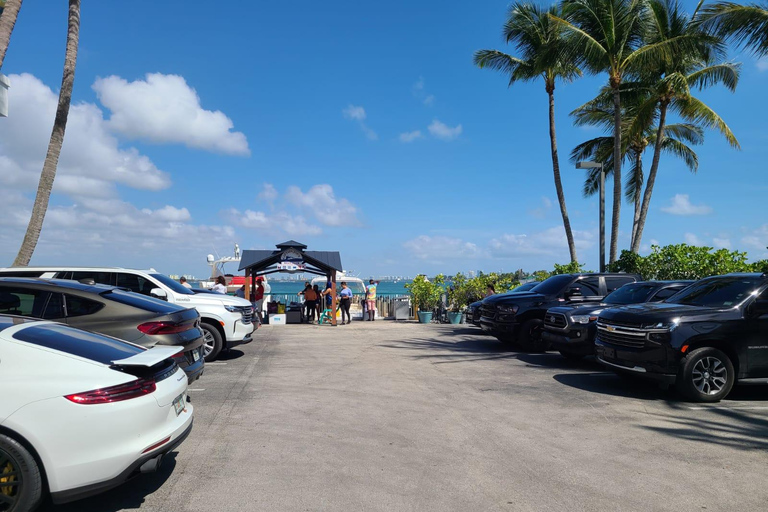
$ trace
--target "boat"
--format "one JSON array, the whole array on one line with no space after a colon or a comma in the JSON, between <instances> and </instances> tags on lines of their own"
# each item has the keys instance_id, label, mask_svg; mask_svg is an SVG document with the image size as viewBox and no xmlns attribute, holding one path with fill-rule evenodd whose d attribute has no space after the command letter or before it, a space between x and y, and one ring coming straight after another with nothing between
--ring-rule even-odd
<instances>
[{"instance_id":1,"label":"boat","mask_svg":"<svg viewBox=\"0 0 768 512\"><path fill-rule=\"evenodd\" d=\"M209 280L205 281L199 281L200 288L211 289L215 283L218 276L224 276L227 283L227 292L233 294L247 283L245 275L236 275L229 273L225 270L226 263L238 263L242 260L239 245L236 243L234 247L234 256L215 257L211 254L207 255L207 262L211 269L211 274ZM264 303L269 302L268 294L272 291L266 276L263 276L263 283L265 296Z\"/></svg>"}]
</instances>

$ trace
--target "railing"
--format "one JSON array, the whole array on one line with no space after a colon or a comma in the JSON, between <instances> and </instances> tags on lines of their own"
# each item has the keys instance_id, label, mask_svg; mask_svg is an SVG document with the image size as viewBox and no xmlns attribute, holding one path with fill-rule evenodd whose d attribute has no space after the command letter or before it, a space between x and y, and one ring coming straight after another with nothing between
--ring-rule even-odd
<instances>
[{"instance_id":1,"label":"railing","mask_svg":"<svg viewBox=\"0 0 768 512\"><path fill-rule=\"evenodd\" d=\"M394 304L396 299L409 298L408 294L384 294L378 293L376 300L376 305L377 317L384 318L394 318ZM273 294L275 293L264 296L270 301L277 301L286 305L292 302L303 302L303 298L296 293L290 294ZM353 295L353 303L361 303L363 296L359 295ZM415 314L411 304L409 312L409 318L413 318ZM266 308L266 303L264 307Z\"/></svg>"}]
</instances>

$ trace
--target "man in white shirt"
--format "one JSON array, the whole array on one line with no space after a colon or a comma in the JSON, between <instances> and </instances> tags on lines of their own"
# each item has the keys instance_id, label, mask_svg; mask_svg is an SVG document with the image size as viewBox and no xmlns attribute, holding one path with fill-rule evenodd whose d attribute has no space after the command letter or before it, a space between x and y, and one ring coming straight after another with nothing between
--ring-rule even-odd
<instances>
[{"instance_id":1,"label":"man in white shirt","mask_svg":"<svg viewBox=\"0 0 768 512\"><path fill-rule=\"evenodd\" d=\"M188 288L192 288L192 287L187 281L186 277L182 276L179 279L180 284L185 287Z\"/></svg>"}]
</instances>

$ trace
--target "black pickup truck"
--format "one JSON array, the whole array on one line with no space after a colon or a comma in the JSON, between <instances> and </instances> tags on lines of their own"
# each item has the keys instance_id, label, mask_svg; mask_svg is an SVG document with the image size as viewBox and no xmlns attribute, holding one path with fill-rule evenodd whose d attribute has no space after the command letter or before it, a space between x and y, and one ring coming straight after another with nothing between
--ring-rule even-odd
<instances>
[{"instance_id":1,"label":"black pickup truck","mask_svg":"<svg viewBox=\"0 0 768 512\"><path fill-rule=\"evenodd\" d=\"M542 339L550 343L553 349L557 350L565 357L571 359L580 359L586 356L594 354L594 342L596 331L596 322L598 315L602 310L623 305L652 302L659 302L668 298L694 282L692 281L642 281L627 284L609 294L601 302L566 306L559 306L549 309L545 317Z\"/></svg>"},{"instance_id":2,"label":"black pickup truck","mask_svg":"<svg viewBox=\"0 0 768 512\"><path fill-rule=\"evenodd\" d=\"M643 304L607 309L601 312L597 322L596 353L598 361L618 372L649 378L676 385L681 394L694 401L715 402L726 397L736 381L768 383L768 274L730 274L700 280L663 303Z\"/></svg>"},{"instance_id":3,"label":"black pickup truck","mask_svg":"<svg viewBox=\"0 0 768 512\"><path fill-rule=\"evenodd\" d=\"M528 292L498 294L484 299L481 306L480 327L504 343L515 343L525 351L543 351L549 349L549 344L540 337L546 312L549 308L559 305L589 302L599 302L609 293L625 284L641 280L639 275L618 273L587 273L583 274L563 274L550 277Z\"/></svg>"}]
</instances>

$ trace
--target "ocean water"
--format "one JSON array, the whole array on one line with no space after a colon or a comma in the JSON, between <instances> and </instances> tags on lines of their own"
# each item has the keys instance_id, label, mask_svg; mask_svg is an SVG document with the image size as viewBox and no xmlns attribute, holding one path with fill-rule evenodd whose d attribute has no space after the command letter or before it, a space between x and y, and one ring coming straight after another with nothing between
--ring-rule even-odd
<instances>
[{"instance_id":1,"label":"ocean water","mask_svg":"<svg viewBox=\"0 0 768 512\"><path fill-rule=\"evenodd\" d=\"M296 294L303 290L303 281L280 281L270 280L271 294ZM411 281L400 281L396 282L390 281L381 281L377 288L377 294L382 295L405 295L409 293L403 286ZM336 286L341 286L338 282Z\"/></svg>"}]
</instances>

